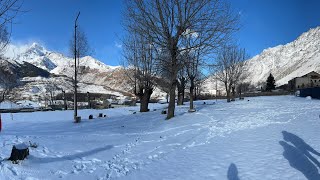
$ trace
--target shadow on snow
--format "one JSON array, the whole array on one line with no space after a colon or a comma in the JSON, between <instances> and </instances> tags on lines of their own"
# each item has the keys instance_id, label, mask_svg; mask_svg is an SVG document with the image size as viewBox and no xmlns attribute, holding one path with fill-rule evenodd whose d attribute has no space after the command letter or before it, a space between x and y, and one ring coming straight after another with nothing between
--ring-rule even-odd
<instances>
[{"instance_id":1,"label":"shadow on snow","mask_svg":"<svg viewBox=\"0 0 320 180\"><path fill-rule=\"evenodd\" d=\"M98 153L103 151L108 150L113 148L113 145L106 145L106 146L90 150L91 151L82 152L70 155L68 155L60 157L48 157L42 158L34 157L33 155L33 160L38 161L40 163L47 163L63 161L79 159L85 157Z\"/></svg>"},{"instance_id":2,"label":"shadow on snow","mask_svg":"<svg viewBox=\"0 0 320 180\"><path fill-rule=\"evenodd\" d=\"M318 171L318 168L320 168L320 164L318 160L310 154L312 153L320 157L320 153L318 152L309 145L302 139L296 135L288 132L286 131L282 131L284 141L279 141L279 143L283 148L284 150L283 155L289 162L290 166L298 170L303 173L306 178L310 180L318 180L320 179L320 175Z\"/></svg>"},{"instance_id":3,"label":"shadow on snow","mask_svg":"<svg viewBox=\"0 0 320 180\"><path fill-rule=\"evenodd\" d=\"M235 164L233 163L231 163L228 169L228 171L227 176L228 180L240 180L238 176L238 170Z\"/></svg>"}]
</instances>

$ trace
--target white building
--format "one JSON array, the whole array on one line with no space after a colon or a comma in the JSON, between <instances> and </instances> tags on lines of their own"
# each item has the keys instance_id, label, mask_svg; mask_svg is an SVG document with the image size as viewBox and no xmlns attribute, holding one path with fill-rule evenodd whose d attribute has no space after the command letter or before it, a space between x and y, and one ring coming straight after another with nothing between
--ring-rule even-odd
<instances>
[{"instance_id":1,"label":"white building","mask_svg":"<svg viewBox=\"0 0 320 180\"><path fill-rule=\"evenodd\" d=\"M293 79L288 82L289 88L293 90L298 89L314 87L320 87L320 74L314 71L312 71L300 77L297 77Z\"/></svg>"}]
</instances>

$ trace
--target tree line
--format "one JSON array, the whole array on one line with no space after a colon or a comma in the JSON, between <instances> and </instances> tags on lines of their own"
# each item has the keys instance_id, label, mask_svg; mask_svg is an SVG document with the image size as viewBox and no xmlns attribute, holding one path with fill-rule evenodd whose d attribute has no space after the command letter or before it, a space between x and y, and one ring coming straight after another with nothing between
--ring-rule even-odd
<instances>
[{"instance_id":1,"label":"tree line","mask_svg":"<svg viewBox=\"0 0 320 180\"><path fill-rule=\"evenodd\" d=\"M126 72L132 84L134 94L139 98L141 103L140 110L142 113L148 111L148 105L152 94L157 87L168 93L169 101L167 119L174 117L177 96L177 105L182 105L185 97L185 90L189 86L190 110L191 112L195 111L193 102L197 93L197 88L203 83L206 78L211 75L216 79L223 83L227 96L228 103L234 99L236 90L240 95L246 84L242 82L246 77L246 60L248 56L245 49L239 47L234 41L233 36L239 29L239 15L232 10L231 6L228 2L221 0L127 0L125 3L126 9L123 15L123 24L126 34L123 38L123 54L126 64ZM80 63L80 58L88 54L91 50L86 35L82 29L78 28L73 34L69 44L70 54L74 54ZM21 6L18 0L7 1L7 6L1 5L0 7L12 7L8 9L1 9L8 19L4 19L3 23L0 22L0 50L9 42L9 34L6 27L16 15ZM80 68L79 63L74 68Z\"/></svg>"},{"instance_id":2,"label":"tree line","mask_svg":"<svg viewBox=\"0 0 320 180\"><path fill-rule=\"evenodd\" d=\"M204 77L208 76L208 69L219 80L223 82L227 93L228 101L230 101L231 94L234 94L235 89L245 77L245 61L247 57L246 51L233 43L233 35L239 28L239 15L233 12L229 3L221 0L132 0L126 2L126 9L124 15L124 27L127 33L123 41L124 56L127 64L127 70L133 86L133 90L135 94L141 101L140 112L148 111L148 104L151 96L156 86L162 89L167 89L169 96L169 101L167 119L174 117L176 96L176 90L178 93L177 105L183 104L184 93L187 83L189 87L190 97L190 111L194 111L193 101L195 88L197 84L202 82ZM159 84L159 79L163 80Z\"/></svg>"}]
</instances>

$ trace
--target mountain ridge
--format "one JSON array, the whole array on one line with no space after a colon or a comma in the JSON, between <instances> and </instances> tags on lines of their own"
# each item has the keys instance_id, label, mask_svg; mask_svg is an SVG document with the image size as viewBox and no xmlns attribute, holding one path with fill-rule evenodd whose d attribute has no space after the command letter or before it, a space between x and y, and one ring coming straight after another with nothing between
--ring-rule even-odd
<instances>
[{"instance_id":1,"label":"mountain ridge","mask_svg":"<svg viewBox=\"0 0 320 180\"><path fill-rule=\"evenodd\" d=\"M272 73L275 78L277 85L281 85L285 84L290 80L295 77L301 76L311 71L320 72L320 27L310 29L309 31L303 33L295 40L284 45L280 45L263 50L261 53L248 60L249 78L247 78L247 81L254 85L257 85L264 82L269 74Z\"/></svg>"},{"instance_id":2,"label":"mountain ridge","mask_svg":"<svg viewBox=\"0 0 320 180\"><path fill-rule=\"evenodd\" d=\"M260 53L247 60L246 68L248 77L244 81L259 89L265 85L268 76L271 72L274 77L277 87L288 83L288 81L296 77L302 76L312 71L320 73L320 26L310 29L306 32L304 32L291 42L282 45L278 45L274 47L270 47L265 49ZM205 82L203 87L204 93L215 94L216 81L214 76L210 76ZM218 90L223 91L224 87L221 83L218 83Z\"/></svg>"},{"instance_id":3,"label":"mountain ridge","mask_svg":"<svg viewBox=\"0 0 320 180\"><path fill-rule=\"evenodd\" d=\"M245 81L250 83L256 87L262 86L265 82L270 73L272 73L278 86L285 84L294 77L301 76L311 71L320 72L320 26L303 33L293 41L286 44L264 49L261 53L247 60L248 77ZM34 89L37 81L49 84L58 81L64 81L61 86L57 83L60 89L65 89L72 92L72 79L74 75L74 59L67 57L60 53L48 50L44 47L37 43L31 43L33 44L18 46L10 44L6 54L12 64L18 65L27 62L52 74L48 80L41 78L31 78L27 77L23 78L34 82L28 85L27 92L29 88ZM79 84L84 85L79 89L85 92L90 90L86 85L97 89L90 89L94 92L108 93L120 95L124 92L128 93L132 92L132 87L123 67L121 66L110 66L90 56L86 56L80 59L79 67ZM215 86L215 81L212 77L207 80L203 86L203 92L212 94ZM36 87L44 90L39 93L47 93L47 87ZM163 92L157 91L155 96L163 96ZM220 90L223 88L220 86Z\"/></svg>"}]
</instances>

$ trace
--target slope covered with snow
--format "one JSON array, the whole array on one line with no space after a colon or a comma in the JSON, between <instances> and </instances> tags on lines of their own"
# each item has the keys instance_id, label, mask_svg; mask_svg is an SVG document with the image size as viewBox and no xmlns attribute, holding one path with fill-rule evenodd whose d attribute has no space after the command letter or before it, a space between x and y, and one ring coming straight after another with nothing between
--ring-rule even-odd
<instances>
[{"instance_id":1,"label":"slope covered with snow","mask_svg":"<svg viewBox=\"0 0 320 180\"><path fill-rule=\"evenodd\" d=\"M270 73L274 75L277 85L281 85L285 84L290 80L295 77L304 75L309 72L313 71L320 72L320 27L317 27L306 32L299 36L296 40L285 45L281 45L271 48L266 49L260 54L254 57L248 61L248 66L249 76L248 81L255 85L265 81Z\"/></svg>"},{"instance_id":2,"label":"slope covered with snow","mask_svg":"<svg viewBox=\"0 0 320 180\"><path fill-rule=\"evenodd\" d=\"M274 47L263 50L263 52L257 55L252 58L247 60L247 64L246 68L248 77L245 81L256 87L260 88L266 81L271 72L276 81L276 85L280 86L288 83L288 81L296 77L302 76L312 71L320 73L320 26L308 31L299 36L296 40L287 44ZM210 76L205 82L202 87L204 93L215 94L216 81L214 76ZM224 86L222 82L218 81L218 90L223 93L224 91Z\"/></svg>"},{"instance_id":3,"label":"slope covered with snow","mask_svg":"<svg viewBox=\"0 0 320 180\"><path fill-rule=\"evenodd\" d=\"M62 54L48 50L37 43L34 43L30 45L21 45L19 46L11 44L9 45L5 55L10 63L19 66L25 62L49 72L54 75L43 78L31 78L27 76L23 77L22 81L27 82L24 86L15 89L19 96L24 98L28 97L43 96L43 94L48 93L48 86L56 86L56 93L60 93L61 89L65 90L67 92L72 92L72 80L74 77L74 59L67 57ZM118 96L122 96L131 90L131 88L128 84L127 79L122 67L118 66L109 66L90 56L85 56L79 60L78 80L80 83L80 92L89 92L109 94L113 94ZM19 74L19 72L14 72L15 74ZM32 91L36 89L37 92Z\"/></svg>"},{"instance_id":4,"label":"slope covered with snow","mask_svg":"<svg viewBox=\"0 0 320 180\"><path fill-rule=\"evenodd\" d=\"M137 179L145 180L154 179L248 179L290 179L294 180L307 179L319 179L320 159L320 133L319 112L314 107L319 105L319 100L312 100L291 96L263 97L250 98L250 101L237 101L233 103L207 101L205 106L202 101L196 102L197 113L187 113L188 105L177 107L176 117L168 121L159 111L167 105L154 104L149 108L159 110L133 114L139 107L118 108L103 110L80 110L79 115L83 116L83 122L76 124L72 123L73 111L66 111L23 113L13 114L13 118L8 114L2 115L3 129L1 133L0 170L1 178L10 180L19 179ZM19 164L13 164L3 159L10 157L12 145L30 141L37 144L38 148L30 148L30 157ZM107 114L108 118L87 119L88 115L93 114L95 118L101 112Z\"/></svg>"},{"instance_id":5,"label":"slope covered with snow","mask_svg":"<svg viewBox=\"0 0 320 180\"><path fill-rule=\"evenodd\" d=\"M66 68L73 69L74 65L74 59L63 55L63 54L47 50L44 47L37 43L33 43L30 45L23 45L21 46L10 44L5 55L6 56L16 61L20 62L25 61L30 63L38 67L52 72L58 74L63 74ZM87 57L80 58L80 62L79 65L82 66L89 67L96 70L103 71L107 71L118 68L118 66L109 66L94 58L89 56L85 56Z\"/></svg>"}]
</instances>

